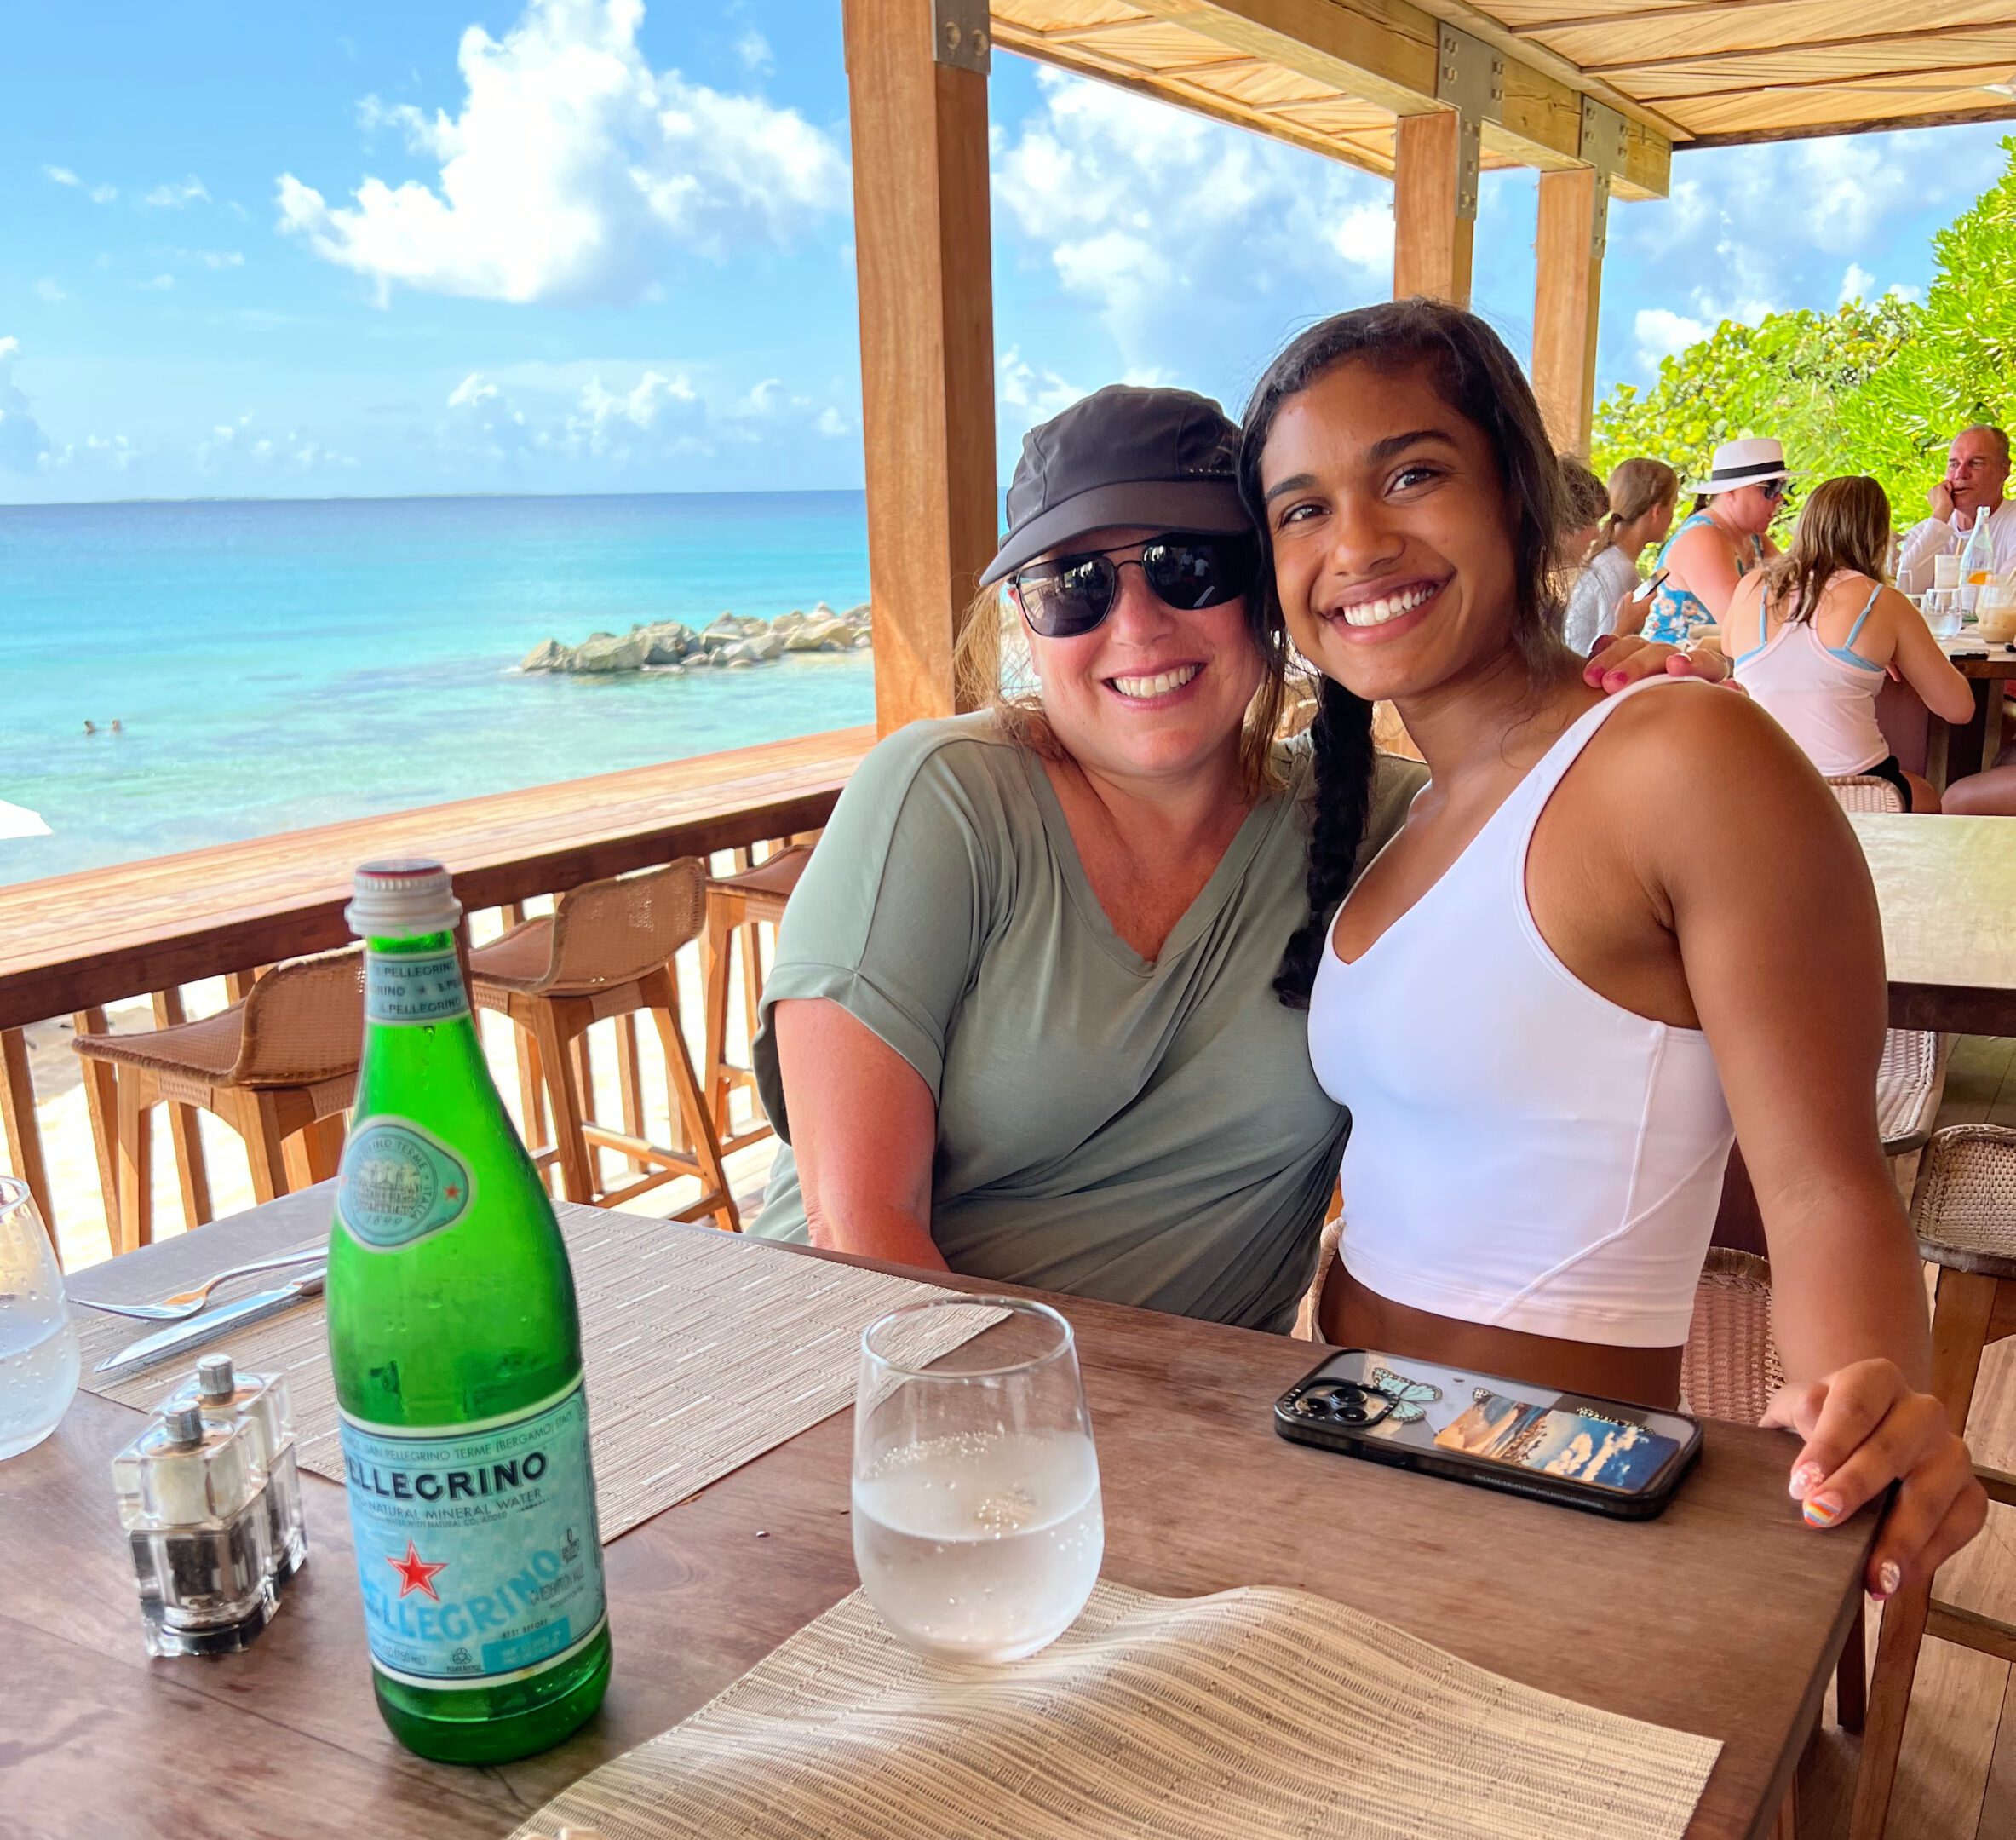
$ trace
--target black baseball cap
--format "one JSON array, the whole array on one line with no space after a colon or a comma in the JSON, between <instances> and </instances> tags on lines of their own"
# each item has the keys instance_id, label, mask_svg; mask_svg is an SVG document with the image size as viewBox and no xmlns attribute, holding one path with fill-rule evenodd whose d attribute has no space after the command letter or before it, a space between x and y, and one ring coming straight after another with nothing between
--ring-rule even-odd
<instances>
[{"instance_id":1,"label":"black baseball cap","mask_svg":"<svg viewBox=\"0 0 2016 1840\"><path fill-rule=\"evenodd\" d=\"M1215 400L1175 388L1111 385L1076 403L1027 434L1005 502L1010 527L999 551L979 579L990 585L1072 538L1107 526L1132 526L1208 533L1244 533L1251 529L1236 485L1240 431Z\"/></svg>"}]
</instances>

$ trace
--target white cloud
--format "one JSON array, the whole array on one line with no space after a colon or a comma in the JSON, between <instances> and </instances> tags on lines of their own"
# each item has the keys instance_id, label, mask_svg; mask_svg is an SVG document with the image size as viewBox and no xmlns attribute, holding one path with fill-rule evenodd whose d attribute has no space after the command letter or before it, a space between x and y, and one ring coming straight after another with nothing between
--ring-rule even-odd
<instances>
[{"instance_id":1,"label":"white cloud","mask_svg":"<svg viewBox=\"0 0 2016 1840\"><path fill-rule=\"evenodd\" d=\"M1865 299L1874 284L1874 277L1858 263L1851 262L1845 272L1837 299L1838 305Z\"/></svg>"},{"instance_id":2,"label":"white cloud","mask_svg":"<svg viewBox=\"0 0 2016 1840\"><path fill-rule=\"evenodd\" d=\"M413 152L440 162L438 186L365 178L349 206L334 206L290 172L277 181L280 228L303 237L319 256L373 279L383 301L393 286L508 302L633 302L652 285L654 256L675 244L715 254L753 238L780 239L796 226L847 204L846 164L836 143L795 111L686 82L676 71L652 72L635 43L643 0L533 0L501 41L476 26L463 33L457 57L468 94L459 116L367 101L366 121L399 128Z\"/></svg>"},{"instance_id":3,"label":"white cloud","mask_svg":"<svg viewBox=\"0 0 2016 1840\"><path fill-rule=\"evenodd\" d=\"M25 473L32 470L50 450L51 443L31 412L30 400L14 379L13 370L20 351L20 341L13 336L0 336L0 469Z\"/></svg>"},{"instance_id":4,"label":"white cloud","mask_svg":"<svg viewBox=\"0 0 2016 1840\"><path fill-rule=\"evenodd\" d=\"M1662 358L1677 354L1707 336L1712 326L1699 319L1682 316L1665 308L1639 309L1634 318L1634 327L1640 359L1648 369L1655 368Z\"/></svg>"},{"instance_id":5,"label":"white cloud","mask_svg":"<svg viewBox=\"0 0 2016 1840\"><path fill-rule=\"evenodd\" d=\"M149 208L181 210L195 202L209 202L210 195L201 181L192 175L180 181L160 185L145 195L141 201L143 206Z\"/></svg>"},{"instance_id":6,"label":"white cloud","mask_svg":"<svg viewBox=\"0 0 2016 1840\"><path fill-rule=\"evenodd\" d=\"M833 438L841 437L851 432L851 424L846 416L835 407L829 405L818 417L813 424L815 431L824 436Z\"/></svg>"},{"instance_id":7,"label":"white cloud","mask_svg":"<svg viewBox=\"0 0 2016 1840\"><path fill-rule=\"evenodd\" d=\"M231 423L216 424L193 451L198 470L208 474L223 471L249 477L274 472L301 474L354 470L359 464L354 457L335 450L297 428L271 435L256 430L254 415L247 411Z\"/></svg>"},{"instance_id":8,"label":"white cloud","mask_svg":"<svg viewBox=\"0 0 2016 1840\"><path fill-rule=\"evenodd\" d=\"M760 31L751 27L743 32L735 43L735 53L745 68L753 73L760 74L768 72L773 66L773 57L769 42Z\"/></svg>"},{"instance_id":9,"label":"white cloud","mask_svg":"<svg viewBox=\"0 0 2016 1840\"><path fill-rule=\"evenodd\" d=\"M1090 393L1088 388L1070 382L1053 370L1038 371L1022 357L1019 348L1013 346L997 356L995 371L997 422L1003 434L1015 434L1034 427Z\"/></svg>"},{"instance_id":10,"label":"white cloud","mask_svg":"<svg viewBox=\"0 0 2016 1840\"><path fill-rule=\"evenodd\" d=\"M171 290L175 285L175 276L164 272L147 280L136 285L143 290L163 291Z\"/></svg>"},{"instance_id":11,"label":"white cloud","mask_svg":"<svg viewBox=\"0 0 2016 1840\"><path fill-rule=\"evenodd\" d=\"M196 250L183 253L190 259L211 270L235 269L244 266L245 257L241 251Z\"/></svg>"},{"instance_id":12,"label":"white cloud","mask_svg":"<svg viewBox=\"0 0 2016 1840\"><path fill-rule=\"evenodd\" d=\"M61 186L83 190L94 204L104 204L114 201L118 196L118 188L111 184L87 185L74 170L60 165L44 164L43 170L45 175L51 181Z\"/></svg>"},{"instance_id":13,"label":"white cloud","mask_svg":"<svg viewBox=\"0 0 2016 1840\"><path fill-rule=\"evenodd\" d=\"M46 303L53 305L65 302L70 297L54 277L43 277L34 283L34 291L37 297Z\"/></svg>"},{"instance_id":14,"label":"white cloud","mask_svg":"<svg viewBox=\"0 0 2016 1840\"><path fill-rule=\"evenodd\" d=\"M1123 369L1210 374L1223 370L1228 347L1255 370L1266 352L1249 348L1257 319L1269 338L1289 321L1384 294L1391 253L1389 188L1384 182L1300 150L1149 101L1112 87L1044 70L1037 76L1042 106L1017 126L993 135L995 191L1004 219L1047 260L1066 292L1090 304L1117 345Z\"/></svg>"}]
</instances>

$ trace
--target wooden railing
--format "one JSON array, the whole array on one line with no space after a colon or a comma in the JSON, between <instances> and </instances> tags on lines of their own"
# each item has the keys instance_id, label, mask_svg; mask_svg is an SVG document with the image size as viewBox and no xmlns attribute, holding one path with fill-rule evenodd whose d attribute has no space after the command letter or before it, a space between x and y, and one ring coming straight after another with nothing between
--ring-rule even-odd
<instances>
[{"instance_id":1,"label":"wooden railing","mask_svg":"<svg viewBox=\"0 0 2016 1840\"><path fill-rule=\"evenodd\" d=\"M95 1182L56 1180L43 1141L26 1028L67 1015L79 1032L102 1032L110 1006L150 998L155 1026L187 1015L187 986L221 978L217 1001L238 1000L262 966L348 943L342 912L354 864L375 857L427 854L445 861L479 941L537 900L589 881L697 854L729 869L764 847L819 828L874 734L859 728L348 822L0 888L0 1115L9 1167L26 1182L51 1228L98 1213L117 1193L114 1083L110 1067L92 1061L82 1068L95 1160ZM186 1219L210 1213L209 1180L192 1110L172 1106L169 1116ZM635 1088L625 1041L617 1041L626 1095Z\"/></svg>"}]
</instances>

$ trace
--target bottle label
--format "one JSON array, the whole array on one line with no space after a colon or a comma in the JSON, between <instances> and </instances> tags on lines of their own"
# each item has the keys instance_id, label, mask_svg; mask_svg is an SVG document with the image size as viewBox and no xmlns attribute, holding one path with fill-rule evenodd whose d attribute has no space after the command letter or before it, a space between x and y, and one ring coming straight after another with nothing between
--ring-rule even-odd
<instances>
[{"instance_id":1,"label":"bottle label","mask_svg":"<svg viewBox=\"0 0 2016 1840\"><path fill-rule=\"evenodd\" d=\"M368 1022L396 1026L428 1026L466 1016L469 1011L457 955L452 950L409 956L367 952L365 970L365 1013Z\"/></svg>"},{"instance_id":2,"label":"bottle label","mask_svg":"<svg viewBox=\"0 0 2016 1840\"><path fill-rule=\"evenodd\" d=\"M392 1680L429 1688L487 1688L529 1677L568 1659L593 1639L606 1619L583 1389L579 1379L564 1394L526 1412L475 1426L417 1429L372 1425L343 1413L340 1428L352 1529L373 1665Z\"/></svg>"},{"instance_id":3,"label":"bottle label","mask_svg":"<svg viewBox=\"0 0 2016 1840\"><path fill-rule=\"evenodd\" d=\"M336 1213L354 1239L382 1250L400 1246L455 1224L469 1206L474 1182L468 1167L445 1143L411 1120L383 1114L372 1117L353 1131L344 1147L339 1167Z\"/></svg>"}]
</instances>

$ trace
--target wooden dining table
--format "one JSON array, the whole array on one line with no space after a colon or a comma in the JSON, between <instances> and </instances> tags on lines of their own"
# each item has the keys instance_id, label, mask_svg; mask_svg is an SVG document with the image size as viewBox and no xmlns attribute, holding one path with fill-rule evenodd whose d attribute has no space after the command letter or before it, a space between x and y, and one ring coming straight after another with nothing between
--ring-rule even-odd
<instances>
[{"instance_id":1,"label":"wooden dining table","mask_svg":"<svg viewBox=\"0 0 2016 1840\"><path fill-rule=\"evenodd\" d=\"M1973 632L1939 640L1942 650L1973 688L1975 708L1969 720L1953 724L1932 713L1908 684L1892 679L1879 690L1876 704L1877 722L1902 765L1921 773L1942 792L1950 779L1992 767L2004 743L2004 695L2008 681L2016 678L2016 644L1987 641Z\"/></svg>"},{"instance_id":2,"label":"wooden dining table","mask_svg":"<svg viewBox=\"0 0 2016 1840\"><path fill-rule=\"evenodd\" d=\"M2016 1034L2016 819L1998 817L1857 813L1848 814L1874 880L1881 914L1893 1027L1990 1036Z\"/></svg>"},{"instance_id":3,"label":"wooden dining table","mask_svg":"<svg viewBox=\"0 0 2016 1840\"><path fill-rule=\"evenodd\" d=\"M856 1584L849 1525L850 1415L841 1412L633 1529L605 1548L616 1667L605 1707L585 1729L549 1753L481 1770L428 1763L399 1748L376 1715L342 1488L303 1475L311 1558L274 1621L247 1653L210 1660L149 1660L143 1650L131 1563L115 1516L106 1463L142 1423L137 1410L82 1394L48 1442L0 1465L0 1548L9 1585L0 1624L9 1690L0 1717L0 1831L22 1840L497 1840L567 1783L694 1711ZM1324 1352L1301 1341L1077 1298L1053 1298L1076 1329L1103 1476L1108 1578L1173 1597L1256 1584L1293 1587L1358 1607L1490 1670L1591 1705L1720 1739L1724 1746L1687 1834L1724 1840L1770 1831L1859 1601L1874 1513L1824 1534L1805 1527L1785 1486L1793 1445L1786 1435L1710 1422L1700 1463L1661 1519L1628 1523L1353 1460L1282 1440L1272 1428L1272 1402ZM297 1245L326 1223L327 1187L303 1192L78 1274L76 1297L166 1291L250 1254ZM830 1256L740 1240L752 1260ZM713 1228L666 1224L665 1257ZM953 1288L1002 1290L931 1274Z\"/></svg>"}]
</instances>

